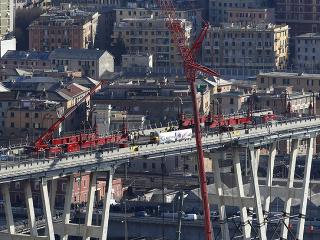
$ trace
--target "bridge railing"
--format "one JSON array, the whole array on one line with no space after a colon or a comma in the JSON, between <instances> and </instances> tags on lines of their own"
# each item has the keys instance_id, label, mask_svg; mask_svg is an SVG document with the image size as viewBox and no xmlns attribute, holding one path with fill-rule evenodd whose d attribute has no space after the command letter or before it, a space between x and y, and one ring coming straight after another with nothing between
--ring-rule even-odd
<instances>
[{"instance_id":1,"label":"bridge railing","mask_svg":"<svg viewBox=\"0 0 320 240\"><path fill-rule=\"evenodd\" d=\"M104 157L110 155L119 155L119 157L124 156L130 157L139 156L139 151L154 153L158 151L171 148L171 144L167 144L162 146L158 144L146 144L140 145L136 148L129 144L126 148L121 148L116 144L109 144L108 146L100 147L92 147L78 152L68 153L47 157L43 153L35 155L15 155L0 159L0 170L17 169L30 169L42 166L46 166L50 165L55 166L59 164L66 164L71 165L70 160L89 159L94 159L104 153ZM309 127L312 125L320 125L320 119L316 116L312 116L312 117L289 119L284 120L270 124L251 125L246 129L242 128L236 131L226 132L219 134L218 129L202 128L202 134L204 143L210 139L215 139L216 143L221 138L226 139L223 141L232 140L236 138L262 135L266 135L274 131L290 131L296 127L302 128L305 127ZM181 145L192 145L195 140L194 135L192 139L181 143ZM173 148L177 146L176 144Z\"/></svg>"}]
</instances>

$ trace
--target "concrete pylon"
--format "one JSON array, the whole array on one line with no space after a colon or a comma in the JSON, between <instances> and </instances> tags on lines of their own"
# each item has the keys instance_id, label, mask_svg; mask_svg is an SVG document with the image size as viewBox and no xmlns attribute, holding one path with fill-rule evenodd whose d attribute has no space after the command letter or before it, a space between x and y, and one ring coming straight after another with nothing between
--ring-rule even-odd
<instances>
[{"instance_id":1,"label":"concrete pylon","mask_svg":"<svg viewBox=\"0 0 320 240\"><path fill-rule=\"evenodd\" d=\"M45 216L47 231L47 239L50 240L55 240L53 225L51 210L51 206L50 204L48 191L47 180L42 178L40 186L41 190L42 202L43 207Z\"/></svg>"},{"instance_id":2,"label":"concrete pylon","mask_svg":"<svg viewBox=\"0 0 320 240\"><path fill-rule=\"evenodd\" d=\"M73 175L69 175L67 179L66 190L65 200L64 205L64 211L63 215L62 224L64 225L63 229L62 240L67 240L68 238L67 229L66 225L69 224L70 218L71 203L72 199L73 183L74 179L74 175L72 174Z\"/></svg>"},{"instance_id":3,"label":"concrete pylon","mask_svg":"<svg viewBox=\"0 0 320 240\"><path fill-rule=\"evenodd\" d=\"M234 170L238 193L238 197L240 205L239 206L241 219L242 231L242 235L243 233L242 239L251 239L251 228L248 221L247 210L246 206L244 205L242 200L241 199L245 197L243 184L241 170L239 154L239 152L238 148L234 147L232 149L232 154Z\"/></svg>"},{"instance_id":4,"label":"concrete pylon","mask_svg":"<svg viewBox=\"0 0 320 240\"><path fill-rule=\"evenodd\" d=\"M102 231L101 232L101 236L100 240L107 240L108 225L109 217L110 203L112 188L112 183L113 179L114 169L111 169L111 170L107 172L106 189L103 205L102 219L101 226Z\"/></svg>"},{"instance_id":5,"label":"concrete pylon","mask_svg":"<svg viewBox=\"0 0 320 240\"><path fill-rule=\"evenodd\" d=\"M284 214L284 218L283 223L281 227L281 235L280 235L282 239L287 239L288 231L289 220L292 200L293 199L290 193L290 189L294 188L293 187L295 170L297 153L298 141L300 140L296 139L293 139L291 143L291 147L289 167L287 183L287 189L286 196L284 200L284 208L283 212Z\"/></svg>"},{"instance_id":6,"label":"concrete pylon","mask_svg":"<svg viewBox=\"0 0 320 240\"><path fill-rule=\"evenodd\" d=\"M90 238L88 235L88 227L92 225L92 218L94 202L96 186L97 172L91 172L90 177L89 187L88 200L87 204L85 221L84 226L84 230L83 239L86 240L90 240Z\"/></svg>"},{"instance_id":7,"label":"concrete pylon","mask_svg":"<svg viewBox=\"0 0 320 240\"><path fill-rule=\"evenodd\" d=\"M27 210L28 216L28 221L30 229L30 239L34 239L38 236L36 224L35 213L34 208L32 195L31 188L30 180L25 180L24 183L24 188L26 203Z\"/></svg>"},{"instance_id":8,"label":"concrete pylon","mask_svg":"<svg viewBox=\"0 0 320 240\"><path fill-rule=\"evenodd\" d=\"M305 224L306 209L307 205L308 193L309 189L310 177L312 161L314 142L315 137L312 137L307 139L307 149L305 166L304 171L304 175L302 191L302 197L300 205L299 217L297 229L296 238L297 240L303 239L304 230Z\"/></svg>"},{"instance_id":9,"label":"concrete pylon","mask_svg":"<svg viewBox=\"0 0 320 240\"><path fill-rule=\"evenodd\" d=\"M15 229L13 217L11 205L9 187L9 183L5 183L1 184L2 188L2 192L3 196L5 213L6 217L6 223L8 230L8 234L10 235L14 235L15 233ZM13 239L12 236L11 239Z\"/></svg>"}]
</instances>

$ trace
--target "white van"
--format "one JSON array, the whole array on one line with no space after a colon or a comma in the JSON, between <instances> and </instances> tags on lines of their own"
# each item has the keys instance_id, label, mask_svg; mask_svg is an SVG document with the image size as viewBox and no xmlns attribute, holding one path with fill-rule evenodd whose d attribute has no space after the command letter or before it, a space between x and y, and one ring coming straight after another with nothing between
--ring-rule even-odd
<instances>
[{"instance_id":1,"label":"white van","mask_svg":"<svg viewBox=\"0 0 320 240\"><path fill-rule=\"evenodd\" d=\"M185 214L182 216L182 220L186 220L193 221L197 220L197 215L195 214Z\"/></svg>"}]
</instances>

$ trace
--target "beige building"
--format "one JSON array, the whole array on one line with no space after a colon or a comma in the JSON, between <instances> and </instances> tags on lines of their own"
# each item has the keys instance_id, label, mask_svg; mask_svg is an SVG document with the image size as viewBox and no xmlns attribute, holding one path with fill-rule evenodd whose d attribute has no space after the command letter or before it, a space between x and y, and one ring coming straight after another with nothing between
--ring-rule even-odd
<instances>
[{"instance_id":1,"label":"beige building","mask_svg":"<svg viewBox=\"0 0 320 240\"><path fill-rule=\"evenodd\" d=\"M275 24L275 9L273 8L262 9L256 8L227 8L226 12L227 16L227 22L238 23L246 24L267 23Z\"/></svg>"},{"instance_id":2,"label":"beige building","mask_svg":"<svg viewBox=\"0 0 320 240\"><path fill-rule=\"evenodd\" d=\"M144 19L153 16L153 18L159 18L163 21L164 21L162 13L160 8L159 8L157 4L156 7L144 8L140 8L133 6L134 7L118 8L116 10L116 24L119 25L122 20L125 19L131 18L138 19ZM185 5L181 6L177 5L176 7L175 5L175 11L179 19L184 19L188 21L192 22L193 26L194 37L195 36L201 31L202 27L202 19L199 17L203 15L204 9L198 8L196 8L196 11L192 8ZM197 6L196 4L193 6Z\"/></svg>"},{"instance_id":3,"label":"beige building","mask_svg":"<svg viewBox=\"0 0 320 240\"><path fill-rule=\"evenodd\" d=\"M146 53L136 52L138 53L134 53L122 55L122 66L125 67L147 67L152 68L153 66L153 55L151 55Z\"/></svg>"},{"instance_id":4,"label":"beige building","mask_svg":"<svg viewBox=\"0 0 320 240\"><path fill-rule=\"evenodd\" d=\"M58 10L54 9L43 14L29 25L29 49L36 51L53 51L57 48L88 49L92 48L94 47L97 30L98 19L99 15L97 12L86 12L75 9L73 10Z\"/></svg>"},{"instance_id":5,"label":"beige building","mask_svg":"<svg viewBox=\"0 0 320 240\"><path fill-rule=\"evenodd\" d=\"M21 100L18 106L12 106L8 108L6 117L5 122L6 134L13 136L40 136L58 120L64 113L64 108L61 103L53 101L43 100L34 100ZM55 137L62 131L62 124L55 130Z\"/></svg>"},{"instance_id":6,"label":"beige building","mask_svg":"<svg viewBox=\"0 0 320 240\"><path fill-rule=\"evenodd\" d=\"M135 53L140 52L153 55L153 65L156 67L183 67L183 62L169 33L169 31L164 20L159 18L153 18L152 14L150 18L140 19L130 18L124 19L118 24L114 26L114 32L112 36L113 40L113 44L115 44L119 37L123 39L125 45L129 53ZM191 42L192 26L191 22L181 19L181 25L186 37L187 41Z\"/></svg>"},{"instance_id":7,"label":"beige building","mask_svg":"<svg viewBox=\"0 0 320 240\"><path fill-rule=\"evenodd\" d=\"M261 69L286 69L288 64L288 59L289 27L286 25L258 24L249 26L245 26L233 24L225 24L224 27L218 28L210 28L202 45L203 61L204 65L209 67L238 68Z\"/></svg>"},{"instance_id":8,"label":"beige building","mask_svg":"<svg viewBox=\"0 0 320 240\"><path fill-rule=\"evenodd\" d=\"M248 0L250 1L244 0L209 0L209 7L208 5L209 11L209 23L215 26L219 26L222 22L223 23L227 22L227 16L226 11L231 8L240 8L244 9L247 8L251 8L264 7L266 1L264 0Z\"/></svg>"},{"instance_id":9,"label":"beige building","mask_svg":"<svg viewBox=\"0 0 320 240\"><path fill-rule=\"evenodd\" d=\"M308 92L320 92L320 74L308 74L300 72L301 73L275 72L271 72L267 73L261 73L257 75L257 80L258 88L264 90L271 87L272 86L292 86L292 90L294 91L303 92L301 91Z\"/></svg>"}]
</instances>

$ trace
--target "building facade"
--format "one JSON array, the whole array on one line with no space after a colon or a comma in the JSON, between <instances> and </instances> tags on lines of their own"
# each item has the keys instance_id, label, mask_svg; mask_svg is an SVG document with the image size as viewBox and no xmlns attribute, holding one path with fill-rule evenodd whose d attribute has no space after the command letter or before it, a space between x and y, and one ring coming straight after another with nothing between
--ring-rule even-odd
<instances>
[{"instance_id":1,"label":"building facade","mask_svg":"<svg viewBox=\"0 0 320 240\"><path fill-rule=\"evenodd\" d=\"M289 54L288 50L289 34L289 27L285 25L260 24L248 26L237 25L233 24L227 24L223 27L219 28L210 28L202 45L203 55L202 57L204 65L210 67L261 69L286 69L288 65L288 58Z\"/></svg>"},{"instance_id":2,"label":"building facade","mask_svg":"<svg viewBox=\"0 0 320 240\"><path fill-rule=\"evenodd\" d=\"M308 74L301 72L297 73L285 72L271 72L269 73L261 73L257 75L257 85L260 90L266 90L267 88L279 86L292 86L292 91L303 92L320 92L320 74Z\"/></svg>"},{"instance_id":3,"label":"building facade","mask_svg":"<svg viewBox=\"0 0 320 240\"><path fill-rule=\"evenodd\" d=\"M51 52L58 48L87 49L94 48L95 44L99 14L96 12L87 12L76 10L53 10L41 15L41 16L36 20L31 23L28 28L29 32L29 50L40 51L49 51Z\"/></svg>"},{"instance_id":4,"label":"building facade","mask_svg":"<svg viewBox=\"0 0 320 240\"><path fill-rule=\"evenodd\" d=\"M106 71L110 72L114 72L114 58L108 51L102 50L77 49L56 49L49 57L51 69L56 70L60 67L64 67L70 71L77 71L82 73L82 76L89 77L95 79L99 79Z\"/></svg>"},{"instance_id":5,"label":"building facade","mask_svg":"<svg viewBox=\"0 0 320 240\"><path fill-rule=\"evenodd\" d=\"M113 40L113 46L118 40L118 38L122 39L126 47L129 54L140 52L153 55L154 67L183 67L183 62L179 54L166 26L166 23L163 19L150 17L151 18L140 19L130 18L124 19L118 24L114 26L114 32L112 36ZM190 21L181 20L181 26L185 34L187 42L190 42L192 33L192 25Z\"/></svg>"},{"instance_id":6,"label":"building facade","mask_svg":"<svg viewBox=\"0 0 320 240\"><path fill-rule=\"evenodd\" d=\"M227 8L226 12L227 16L227 22L236 23L238 23L250 25L260 23L268 23L275 24L275 9L273 8L262 9L256 8Z\"/></svg>"},{"instance_id":7,"label":"building facade","mask_svg":"<svg viewBox=\"0 0 320 240\"><path fill-rule=\"evenodd\" d=\"M320 32L319 18L320 20L320 11L319 13L320 1L301 0L297 1L290 0L292 1L277 0L277 13L276 22L281 24L282 23L289 25L290 29L290 36L293 38L300 35L313 32L313 33Z\"/></svg>"},{"instance_id":8,"label":"building facade","mask_svg":"<svg viewBox=\"0 0 320 240\"><path fill-rule=\"evenodd\" d=\"M50 62L49 58L50 52L44 52L28 51L24 51L8 50L0 59L0 65L5 67L6 68L13 68L32 69L36 69L34 70L43 69L50 69Z\"/></svg>"},{"instance_id":9,"label":"building facade","mask_svg":"<svg viewBox=\"0 0 320 240\"><path fill-rule=\"evenodd\" d=\"M317 43L320 43L320 34L318 33L309 33L301 35L295 37L295 51L294 62L292 66L295 69L299 71L308 70L315 70L319 69L320 65L320 47L318 47Z\"/></svg>"}]
</instances>

